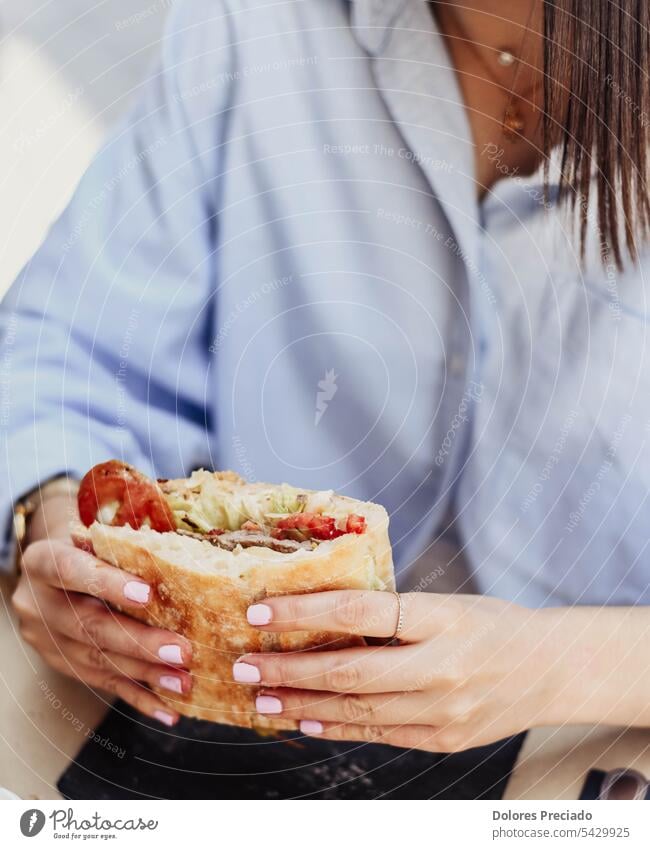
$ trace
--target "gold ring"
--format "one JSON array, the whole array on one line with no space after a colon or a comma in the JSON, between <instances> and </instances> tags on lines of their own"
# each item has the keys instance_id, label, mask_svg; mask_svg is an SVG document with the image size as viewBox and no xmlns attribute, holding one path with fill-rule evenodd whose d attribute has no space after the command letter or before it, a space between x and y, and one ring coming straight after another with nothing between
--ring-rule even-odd
<instances>
[{"instance_id":1,"label":"gold ring","mask_svg":"<svg viewBox=\"0 0 650 849\"><path fill-rule=\"evenodd\" d=\"M397 624L394 633L392 637L393 640L397 639L401 633L403 629L404 623L404 609L402 600L401 595L397 592L393 592L396 598L398 603L398 613Z\"/></svg>"}]
</instances>

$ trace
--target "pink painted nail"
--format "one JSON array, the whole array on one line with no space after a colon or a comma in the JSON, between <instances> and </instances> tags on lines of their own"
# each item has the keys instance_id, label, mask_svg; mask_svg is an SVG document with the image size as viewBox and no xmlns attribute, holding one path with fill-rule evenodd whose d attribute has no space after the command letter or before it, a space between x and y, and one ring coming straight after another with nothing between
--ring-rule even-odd
<instances>
[{"instance_id":1,"label":"pink painted nail","mask_svg":"<svg viewBox=\"0 0 650 849\"><path fill-rule=\"evenodd\" d=\"M241 683L259 683L261 680L260 671L254 665L238 661L233 666L233 676L235 681Z\"/></svg>"},{"instance_id":2,"label":"pink painted nail","mask_svg":"<svg viewBox=\"0 0 650 849\"><path fill-rule=\"evenodd\" d=\"M281 700L274 696L263 695L256 697L256 709L259 714L278 714L282 713L283 707Z\"/></svg>"},{"instance_id":3,"label":"pink painted nail","mask_svg":"<svg viewBox=\"0 0 650 849\"><path fill-rule=\"evenodd\" d=\"M308 734L318 734L323 732L323 727L321 722L312 720L301 720L299 725L301 733Z\"/></svg>"},{"instance_id":4,"label":"pink painted nail","mask_svg":"<svg viewBox=\"0 0 650 849\"><path fill-rule=\"evenodd\" d=\"M260 626L269 624L272 620L273 611L272 611L271 607L265 604L255 604L247 608L247 619L249 623L254 626Z\"/></svg>"},{"instance_id":5,"label":"pink painted nail","mask_svg":"<svg viewBox=\"0 0 650 849\"><path fill-rule=\"evenodd\" d=\"M182 653L179 645L162 645L158 651L158 655L164 662L172 664L182 664Z\"/></svg>"},{"instance_id":6,"label":"pink painted nail","mask_svg":"<svg viewBox=\"0 0 650 849\"><path fill-rule=\"evenodd\" d=\"M173 726L175 723L175 717L168 713L162 710L155 710L154 713L154 717L162 723L168 726Z\"/></svg>"},{"instance_id":7,"label":"pink painted nail","mask_svg":"<svg viewBox=\"0 0 650 849\"><path fill-rule=\"evenodd\" d=\"M163 688L182 695L182 682L179 677L171 675L162 675L159 680L159 685Z\"/></svg>"},{"instance_id":8,"label":"pink painted nail","mask_svg":"<svg viewBox=\"0 0 650 849\"><path fill-rule=\"evenodd\" d=\"M129 581L124 585L123 590L124 596L131 601L144 604L148 602L150 597L150 587L145 583L137 581Z\"/></svg>"}]
</instances>

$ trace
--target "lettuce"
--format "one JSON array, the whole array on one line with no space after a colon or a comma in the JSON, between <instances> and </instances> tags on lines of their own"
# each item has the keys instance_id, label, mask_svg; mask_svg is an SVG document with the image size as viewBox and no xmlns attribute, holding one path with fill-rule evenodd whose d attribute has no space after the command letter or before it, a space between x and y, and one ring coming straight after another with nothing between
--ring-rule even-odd
<instances>
[{"instance_id":1,"label":"lettuce","mask_svg":"<svg viewBox=\"0 0 650 849\"><path fill-rule=\"evenodd\" d=\"M204 532L217 528L232 531L240 529L242 524L247 521L253 521L262 526L274 525L277 518L304 510L306 498L300 490L285 484L264 490L234 492L225 490L218 480L209 479L201 484L200 492L185 495L172 493L167 495L167 500L174 514L177 527L181 529Z\"/></svg>"}]
</instances>

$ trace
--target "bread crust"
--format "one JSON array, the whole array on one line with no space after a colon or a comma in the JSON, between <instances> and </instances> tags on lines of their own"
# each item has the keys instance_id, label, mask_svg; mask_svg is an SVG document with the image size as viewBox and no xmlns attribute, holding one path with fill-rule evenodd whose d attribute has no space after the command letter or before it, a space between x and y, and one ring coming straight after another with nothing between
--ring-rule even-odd
<instances>
[{"instance_id":1,"label":"bread crust","mask_svg":"<svg viewBox=\"0 0 650 849\"><path fill-rule=\"evenodd\" d=\"M343 589L394 589L392 557L388 534L388 518L382 507L372 506L372 519L365 534L349 534L322 544L314 551L282 555L253 547L237 554L217 549L209 543L171 533L160 534L150 530L107 526L96 522L88 528L78 525L71 530L76 545L92 549L97 557L145 580L152 588L152 599L143 609L129 609L129 614L151 625L180 633L192 642L193 649L192 670L193 690L188 696L155 690L163 701L181 714L226 724L273 730L294 730L298 723L279 717L257 715L255 708L256 685L235 684L232 677L232 664L245 653L284 652L340 648L364 643L360 638L324 632L267 633L250 626L245 615L249 605L270 596Z\"/></svg>"}]
</instances>

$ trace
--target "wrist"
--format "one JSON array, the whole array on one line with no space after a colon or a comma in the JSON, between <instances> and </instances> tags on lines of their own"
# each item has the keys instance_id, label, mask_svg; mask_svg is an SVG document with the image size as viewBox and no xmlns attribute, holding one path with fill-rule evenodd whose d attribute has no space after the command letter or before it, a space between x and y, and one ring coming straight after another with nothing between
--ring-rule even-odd
<instances>
[{"instance_id":1,"label":"wrist","mask_svg":"<svg viewBox=\"0 0 650 849\"><path fill-rule=\"evenodd\" d=\"M639 705L643 705L645 714L650 703L650 688L638 674L639 665L633 647L635 643L640 647L644 644L647 621L643 609L633 610L626 608L602 607L549 608L540 612L540 620L544 626L545 667L548 671L546 697L543 724L551 725L574 724L639 724Z\"/></svg>"},{"instance_id":2,"label":"wrist","mask_svg":"<svg viewBox=\"0 0 650 849\"><path fill-rule=\"evenodd\" d=\"M576 608L547 608L537 611L538 617L541 652L540 667L542 671L540 678L542 692L540 725L559 725L581 721L573 716L580 698L580 689L583 684L584 660L583 656L584 650L582 636L578 637L580 627L576 621Z\"/></svg>"},{"instance_id":3,"label":"wrist","mask_svg":"<svg viewBox=\"0 0 650 849\"><path fill-rule=\"evenodd\" d=\"M78 518L78 514L76 502L76 494L78 487L78 482L65 478L57 478L47 483L34 492L29 498L32 506L31 511L26 520L23 547L32 542L45 538L68 536L70 522Z\"/></svg>"},{"instance_id":4,"label":"wrist","mask_svg":"<svg viewBox=\"0 0 650 849\"><path fill-rule=\"evenodd\" d=\"M524 656L520 663L520 668L529 668L531 677L526 691L530 694L528 716L528 727L559 725L566 723L574 685L576 660L573 656L568 656L566 649L569 641L571 628L566 615L571 610L563 608L542 608L528 612L526 631L528 638L524 644Z\"/></svg>"}]
</instances>

